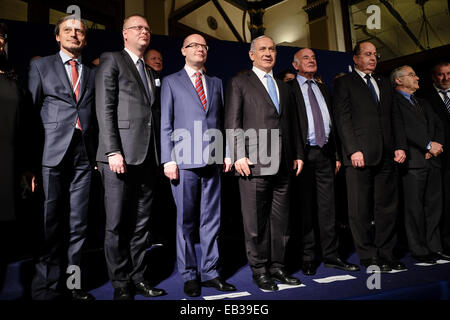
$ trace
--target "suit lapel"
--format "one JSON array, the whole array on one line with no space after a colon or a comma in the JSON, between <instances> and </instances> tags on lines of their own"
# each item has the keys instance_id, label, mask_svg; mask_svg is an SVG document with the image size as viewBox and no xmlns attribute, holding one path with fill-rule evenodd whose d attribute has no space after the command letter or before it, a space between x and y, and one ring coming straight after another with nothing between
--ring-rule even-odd
<instances>
[{"instance_id":1,"label":"suit lapel","mask_svg":"<svg viewBox=\"0 0 450 320\"><path fill-rule=\"evenodd\" d=\"M358 87L362 90L366 92L366 93L369 97L373 97L373 95L369 88L367 84L362 78L356 71L352 71L353 81L356 87ZM379 109L374 98L372 98L371 101L373 101L374 106L378 107L377 108L378 111ZM380 99L379 99L381 102L381 89L379 86L380 94Z\"/></svg>"},{"instance_id":2,"label":"suit lapel","mask_svg":"<svg viewBox=\"0 0 450 320\"><path fill-rule=\"evenodd\" d=\"M90 78L90 74L91 70L90 69L87 65L83 64L81 80L81 84L79 95L78 103L81 101L86 90L87 82L88 82Z\"/></svg>"},{"instance_id":3,"label":"suit lapel","mask_svg":"<svg viewBox=\"0 0 450 320\"><path fill-rule=\"evenodd\" d=\"M129 54L124 50L121 53L126 65L127 65L129 69L133 75L140 88L142 93L146 98L149 104L150 105L151 105L151 101L149 101L149 98L147 94L143 83L135 65Z\"/></svg>"},{"instance_id":4,"label":"suit lapel","mask_svg":"<svg viewBox=\"0 0 450 320\"><path fill-rule=\"evenodd\" d=\"M308 133L308 123L307 119L306 106L302 92L299 84L297 79L294 79L293 88L294 93L297 104L300 106L299 113L302 126L301 125L302 131L304 127L305 128L304 132ZM306 136L302 137L306 139ZM307 121L302 121L304 119ZM301 135L305 135L304 133Z\"/></svg>"},{"instance_id":5,"label":"suit lapel","mask_svg":"<svg viewBox=\"0 0 450 320\"><path fill-rule=\"evenodd\" d=\"M59 57L59 53L58 52L55 56L54 66L55 66L56 73L63 84L64 86L70 94L72 98L73 102L75 102L75 98L72 84L70 84L69 78L68 78L66 69L65 68L60 56Z\"/></svg>"},{"instance_id":6,"label":"suit lapel","mask_svg":"<svg viewBox=\"0 0 450 320\"><path fill-rule=\"evenodd\" d=\"M403 106L403 108L405 108L410 112L414 113L416 116L416 117L421 119L421 120L426 122L427 120L425 114L424 114L418 110L416 106L411 103L401 94L397 92L396 94L399 95L400 100Z\"/></svg>"},{"instance_id":7,"label":"suit lapel","mask_svg":"<svg viewBox=\"0 0 450 320\"><path fill-rule=\"evenodd\" d=\"M249 71L249 82L254 86L256 90L262 93L264 98L269 105L271 105L276 111L276 108L268 92L258 77L253 71Z\"/></svg>"},{"instance_id":8,"label":"suit lapel","mask_svg":"<svg viewBox=\"0 0 450 320\"><path fill-rule=\"evenodd\" d=\"M205 75L206 82L207 98L207 108L206 113L208 113L211 107L211 102L213 95L214 89L214 84L212 80L209 76Z\"/></svg>"},{"instance_id":9,"label":"suit lapel","mask_svg":"<svg viewBox=\"0 0 450 320\"><path fill-rule=\"evenodd\" d=\"M186 88L188 92L190 92L195 102L196 101L198 104L199 108L203 108L203 107L197 92L194 87L185 69L184 68L180 71L180 75L181 81Z\"/></svg>"}]
</instances>

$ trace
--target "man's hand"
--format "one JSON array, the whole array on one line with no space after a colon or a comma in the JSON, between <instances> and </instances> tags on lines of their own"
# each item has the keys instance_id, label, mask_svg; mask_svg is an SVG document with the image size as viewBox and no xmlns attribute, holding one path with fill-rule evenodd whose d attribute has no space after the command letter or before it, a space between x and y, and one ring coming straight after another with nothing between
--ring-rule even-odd
<instances>
[{"instance_id":1,"label":"man's hand","mask_svg":"<svg viewBox=\"0 0 450 320\"><path fill-rule=\"evenodd\" d=\"M427 152L425 155L425 159L427 160L433 157L431 153Z\"/></svg>"},{"instance_id":2,"label":"man's hand","mask_svg":"<svg viewBox=\"0 0 450 320\"><path fill-rule=\"evenodd\" d=\"M336 161L335 174L336 176L339 171L341 166L341 162L340 161Z\"/></svg>"},{"instance_id":3,"label":"man's hand","mask_svg":"<svg viewBox=\"0 0 450 320\"><path fill-rule=\"evenodd\" d=\"M443 145L437 142L432 141L434 142L431 143L431 147L429 151L432 155L436 157L443 152Z\"/></svg>"},{"instance_id":4,"label":"man's hand","mask_svg":"<svg viewBox=\"0 0 450 320\"><path fill-rule=\"evenodd\" d=\"M254 164L246 157L245 157L236 161L234 165L235 166L235 170L242 176L249 176L251 173L249 166Z\"/></svg>"},{"instance_id":5,"label":"man's hand","mask_svg":"<svg viewBox=\"0 0 450 320\"><path fill-rule=\"evenodd\" d=\"M27 171L22 174L22 182L23 184L28 186L31 190L31 192L34 192L36 190L37 186L36 180L36 176L32 173L28 171Z\"/></svg>"},{"instance_id":6,"label":"man's hand","mask_svg":"<svg viewBox=\"0 0 450 320\"><path fill-rule=\"evenodd\" d=\"M399 163L403 163L406 159L406 155L404 150L402 150L398 149L400 150L395 150L394 155L395 155L394 160L395 162Z\"/></svg>"},{"instance_id":7,"label":"man's hand","mask_svg":"<svg viewBox=\"0 0 450 320\"><path fill-rule=\"evenodd\" d=\"M223 168L223 172L230 172L232 169L233 165L231 159L232 158L225 158L224 161Z\"/></svg>"},{"instance_id":8,"label":"man's hand","mask_svg":"<svg viewBox=\"0 0 450 320\"><path fill-rule=\"evenodd\" d=\"M169 178L171 180L177 180L179 179L179 175L178 168L177 164L170 164L166 166L164 166L164 173L168 179Z\"/></svg>"},{"instance_id":9,"label":"man's hand","mask_svg":"<svg viewBox=\"0 0 450 320\"><path fill-rule=\"evenodd\" d=\"M359 151L356 152L351 155L352 166L355 168L359 168L358 167L362 168L365 166L363 153Z\"/></svg>"},{"instance_id":10,"label":"man's hand","mask_svg":"<svg viewBox=\"0 0 450 320\"><path fill-rule=\"evenodd\" d=\"M115 154L110 156L109 155L108 159L110 170L116 173L121 174L125 173L126 171L126 165L123 156L120 154Z\"/></svg>"},{"instance_id":11,"label":"man's hand","mask_svg":"<svg viewBox=\"0 0 450 320\"><path fill-rule=\"evenodd\" d=\"M293 167L294 170L296 170L296 176L297 176L301 173L304 163L302 160L298 159L296 160L294 160Z\"/></svg>"}]
</instances>

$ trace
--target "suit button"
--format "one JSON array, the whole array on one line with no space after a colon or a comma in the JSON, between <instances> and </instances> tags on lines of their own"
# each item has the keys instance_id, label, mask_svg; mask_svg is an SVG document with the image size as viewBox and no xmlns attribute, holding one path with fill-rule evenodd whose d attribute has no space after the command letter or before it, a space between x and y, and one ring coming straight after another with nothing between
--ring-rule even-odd
<instances>
[{"instance_id":1,"label":"suit button","mask_svg":"<svg viewBox=\"0 0 450 320\"><path fill-rule=\"evenodd\" d=\"M147 126L148 124L148 127L151 127L151 122L148 122Z\"/></svg>"}]
</instances>

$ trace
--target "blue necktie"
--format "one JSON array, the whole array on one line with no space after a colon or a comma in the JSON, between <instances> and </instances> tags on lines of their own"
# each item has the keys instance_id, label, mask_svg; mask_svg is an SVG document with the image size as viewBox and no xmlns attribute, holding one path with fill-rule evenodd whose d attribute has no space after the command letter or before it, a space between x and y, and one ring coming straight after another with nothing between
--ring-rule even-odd
<instances>
[{"instance_id":1,"label":"blue necktie","mask_svg":"<svg viewBox=\"0 0 450 320\"><path fill-rule=\"evenodd\" d=\"M371 91L376 103L378 104L379 101L378 98L376 91L371 81L370 82L371 76L368 74L366 74L364 78L367 80L367 84L370 90Z\"/></svg>"},{"instance_id":2,"label":"blue necktie","mask_svg":"<svg viewBox=\"0 0 450 320\"><path fill-rule=\"evenodd\" d=\"M138 61L138 71L139 73L144 86L149 100L151 103L151 96L149 87L145 72L144 65L143 61L140 58Z\"/></svg>"},{"instance_id":3,"label":"blue necktie","mask_svg":"<svg viewBox=\"0 0 450 320\"><path fill-rule=\"evenodd\" d=\"M450 114L450 99L448 95L448 94L450 91L450 90L444 91L446 90L440 90L440 94L441 92L444 96L444 103L446 107L449 114Z\"/></svg>"},{"instance_id":4,"label":"blue necktie","mask_svg":"<svg viewBox=\"0 0 450 320\"><path fill-rule=\"evenodd\" d=\"M326 141L324 123L320 107L315 95L312 89L312 80L307 80L308 86L308 91L307 89L309 101L313 117L314 128L315 134L315 138L316 144L320 147L324 147Z\"/></svg>"},{"instance_id":5,"label":"blue necktie","mask_svg":"<svg viewBox=\"0 0 450 320\"><path fill-rule=\"evenodd\" d=\"M265 78L267 78L267 84L269 96L270 96L276 108L278 113L279 113L279 103L276 89L275 84L272 78L268 73L267 75L266 73Z\"/></svg>"}]
</instances>

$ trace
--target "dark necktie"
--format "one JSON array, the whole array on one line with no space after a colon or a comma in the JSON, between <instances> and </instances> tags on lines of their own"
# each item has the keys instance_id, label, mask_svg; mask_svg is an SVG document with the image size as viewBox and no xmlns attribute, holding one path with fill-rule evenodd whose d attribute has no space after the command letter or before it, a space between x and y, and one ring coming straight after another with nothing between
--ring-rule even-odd
<instances>
[{"instance_id":1,"label":"dark necktie","mask_svg":"<svg viewBox=\"0 0 450 320\"><path fill-rule=\"evenodd\" d=\"M444 96L444 103L449 114L450 114L450 99L448 95L448 94L450 91L450 90L440 90L439 92L443 94Z\"/></svg>"},{"instance_id":2,"label":"dark necktie","mask_svg":"<svg viewBox=\"0 0 450 320\"><path fill-rule=\"evenodd\" d=\"M325 144L325 139L326 141L324 123L320 107L318 103L315 95L312 89L312 80L307 80L308 86L308 91L307 89L309 101L313 117L316 144L322 148Z\"/></svg>"},{"instance_id":3,"label":"dark necktie","mask_svg":"<svg viewBox=\"0 0 450 320\"><path fill-rule=\"evenodd\" d=\"M424 114L424 113L423 109L421 105L414 95L412 93L410 97L410 98L416 108L423 114Z\"/></svg>"},{"instance_id":4,"label":"dark necktie","mask_svg":"<svg viewBox=\"0 0 450 320\"><path fill-rule=\"evenodd\" d=\"M151 101L151 96L149 87L146 75L143 61L140 59L138 59L138 71L142 81L147 94L148 100Z\"/></svg>"},{"instance_id":5,"label":"dark necktie","mask_svg":"<svg viewBox=\"0 0 450 320\"><path fill-rule=\"evenodd\" d=\"M201 74L202 73L198 72L194 74L196 78L195 81L195 88L202 104L204 110L206 111L207 107L207 103L206 96L203 85Z\"/></svg>"},{"instance_id":6,"label":"dark necktie","mask_svg":"<svg viewBox=\"0 0 450 320\"><path fill-rule=\"evenodd\" d=\"M73 60L69 60L69 64L71 65L72 78L72 82L73 90L75 96L75 100L78 101L80 88L80 81L78 81L79 75L77 67L77 61ZM81 125L78 115L77 117L76 124L76 128L80 129L81 131Z\"/></svg>"},{"instance_id":7,"label":"dark necktie","mask_svg":"<svg viewBox=\"0 0 450 320\"><path fill-rule=\"evenodd\" d=\"M376 103L378 104L379 101L378 98L376 91L370 79L371 79L371 76L368 74L366 74L364 78L367 80L367 84L374 98Z\"/></svg>"}]
</instances>

